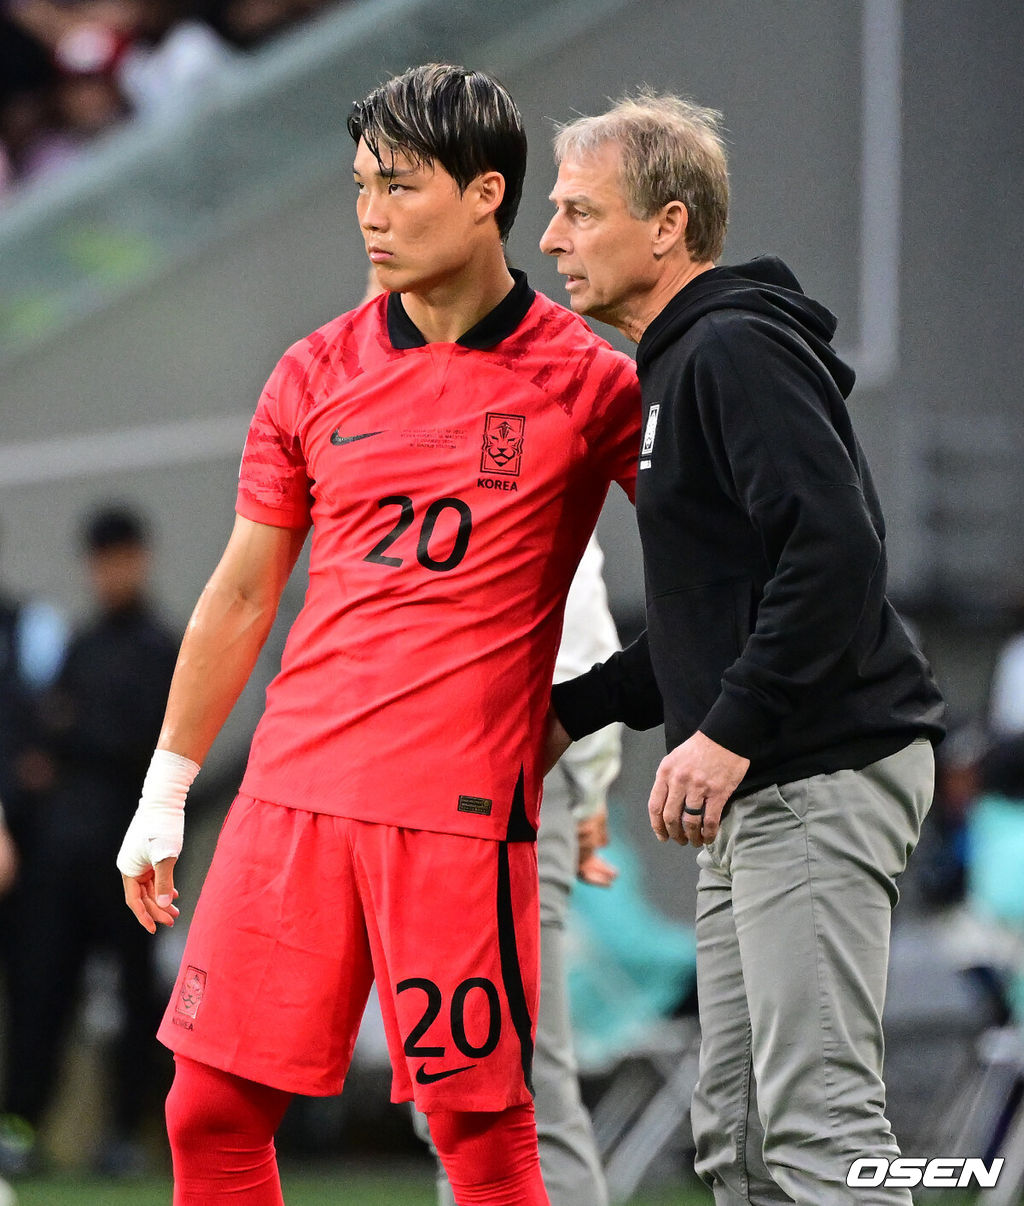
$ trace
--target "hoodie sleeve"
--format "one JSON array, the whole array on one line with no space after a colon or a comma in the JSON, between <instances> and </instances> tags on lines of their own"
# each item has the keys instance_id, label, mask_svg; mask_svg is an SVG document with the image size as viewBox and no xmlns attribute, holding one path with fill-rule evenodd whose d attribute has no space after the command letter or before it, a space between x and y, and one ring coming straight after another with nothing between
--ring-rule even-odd
<instances>
[{"instance_id":1,"label":"hoodie sleeve","mask_svg":"<svg viewBox=\"0 0 1024 1206\"><path fill-rule=\"evenodd\" d=\"M551 703L567 733L575 741L615 721L621 721L631 728L641 730L654 727L663 722L662 698L652 669L646 631L630 645L575 679L555 685L552 691Z\"/></svg>"},{"instance_id":2,"label":"hoodie sleeve","mask_svg":"<svg viewBox=\"0 0 1024 1206\"><path fill-rule=\"evenodd\" d=\"M710 317L707 358L696 358L695 387L702 424L721 484L745 512L761 543L768 573L751 633L738 659L724 672L721 693L700 724L701 732L730 750L750 757L828 672L850 644L867 603L884 590L882 533L876 530L858 472L859 453L839 391L820 359L811 356L797 333L757 319L715 315Z\"/></svg>"}]
</instances>

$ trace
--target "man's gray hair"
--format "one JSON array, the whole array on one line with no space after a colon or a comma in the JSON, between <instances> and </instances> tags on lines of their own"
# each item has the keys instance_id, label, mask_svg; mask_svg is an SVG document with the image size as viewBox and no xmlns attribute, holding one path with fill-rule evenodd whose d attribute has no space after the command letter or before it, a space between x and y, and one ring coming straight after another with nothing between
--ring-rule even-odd
<instances>
[{"instance_id":1,"label":"man's gray hair","mask_svg":"<svg viewBox=\"0 0 1024 1206\"><path fill-rule=\"evenodd\" d=\"M729 188L726 150L720 131L722 114L673 95L659 95L646 89L635 96L625 96L604 114L580 118L559 128L554 141L555 161L560 165L565 158L584 158L608 142L620 145L622 158L622 185L628 209L634 217L648 219L673 200L686 205L688 220L685 241L691 257L697 262L716 261L722 253L728 220Z\"/></svg>"}]
</instances>

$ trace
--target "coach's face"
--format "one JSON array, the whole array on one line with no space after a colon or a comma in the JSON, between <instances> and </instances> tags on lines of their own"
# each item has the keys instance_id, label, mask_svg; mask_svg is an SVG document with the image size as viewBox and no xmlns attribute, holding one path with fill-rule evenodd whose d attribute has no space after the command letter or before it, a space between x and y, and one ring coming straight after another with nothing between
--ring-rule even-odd
<instances>
[{"instance_id":1,"label":"coach's face","mask_svg":"<svg viewBox=\"0 0 1024 1206\"><path fill-rule=\"evenodd\" d=\"M421 290L451 278L472 259L475 248L495 241L494 213L503 198L504 178L497 172L483 173L460 192L457 182L438 164L419 164L398 151L380 164L363 140L359 141L352 170L357 188L357 213L367 252L382 287L394 291Z\"/></svg>"},{"instance_id":2,"label":"coach's face","mask_svg":"<svg viewBox=\"0 0 1024 1206\"><path fill-rule=\"evenodd\" d=\"M607 142L577 159L565 158L560 165L555 186L550 196L557 209L540 242L541 251L558 258L558 272L565 276L571 309L626 330L630 316L657 282L659 274L656 246L659 219L638 219L629 212L621 183L621 152L617 143Z\"/></svg>"}]
</instances>

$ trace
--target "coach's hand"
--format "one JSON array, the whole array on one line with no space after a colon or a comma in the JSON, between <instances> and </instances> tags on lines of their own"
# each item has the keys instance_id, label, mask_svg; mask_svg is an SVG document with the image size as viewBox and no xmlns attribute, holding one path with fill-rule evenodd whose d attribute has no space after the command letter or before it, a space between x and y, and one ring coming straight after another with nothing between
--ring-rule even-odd
<instances>
[{"instance_id":1,"label":"coach's hand","mask_svg":"<svg viewBox=\"0 0 1024 1206\"><path fill-rule=\"evenodd\" d=\"M699 847L712 842L717 835L724 806L742 780L749 766L749 760L726 749L698 731L668 754L660 763L648 806L652 828L659 841L675 840L678 844Z\"/></svg>"}]
</instances>

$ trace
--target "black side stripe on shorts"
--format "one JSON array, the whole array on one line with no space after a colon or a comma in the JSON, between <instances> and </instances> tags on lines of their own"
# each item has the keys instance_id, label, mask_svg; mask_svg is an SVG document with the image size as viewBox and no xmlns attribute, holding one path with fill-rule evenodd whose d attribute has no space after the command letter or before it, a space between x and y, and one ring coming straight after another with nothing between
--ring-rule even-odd
<instances>
[{"instance_id":1,"label":"black side stripe on shorts","mask_svg":"<svg viewBox=\"0 0 1024 1206\"><path fill-rule=\"evenodd\" d=\"M521 764L511 804L506 834L506 841L526 841L535 842L537 838L537 830L529 821L526 814L525 803L524 768Z\"/></svg>"},{"instance_id":2,"label":"black side stripe on shorts","mask_svg":"<svg viewBox=\"0 0 1024 1206\"><path fill-rule=\"evenodd\" d=\"M524 1080L528 1090L533 1097L532 1066L533 1056L532 1021L527 1004L518 956L511 893L508 842L498 842L497 914L500 966L506 996L515 1030L519 1039Z\"/></svg>"}]
</instances>

